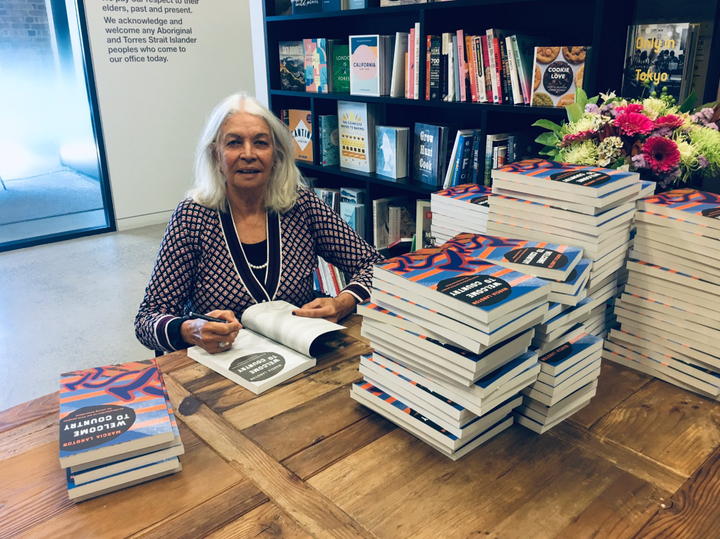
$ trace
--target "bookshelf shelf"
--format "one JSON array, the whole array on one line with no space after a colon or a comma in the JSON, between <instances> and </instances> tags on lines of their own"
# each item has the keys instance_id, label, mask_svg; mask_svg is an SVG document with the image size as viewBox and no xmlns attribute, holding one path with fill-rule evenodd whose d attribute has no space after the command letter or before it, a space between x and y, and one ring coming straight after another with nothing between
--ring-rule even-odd
<instances>
[{"instance_id":1,"label":"bookshelf shelf","mask_svg":"<svg viewBox=\"0 0 720 539\"><path fill-rule=\"evenodd\" d=\"M369 183L379 186L391 187L399 189L403 191L427 195L438 190L438 188L417 182L409 178L401 178L396 180L386 179L373 173L365 173L337 166L325 166L317 165L301 162L297 162L298 167L305 170L324 173Z\"/></svg>"}]
</instances>

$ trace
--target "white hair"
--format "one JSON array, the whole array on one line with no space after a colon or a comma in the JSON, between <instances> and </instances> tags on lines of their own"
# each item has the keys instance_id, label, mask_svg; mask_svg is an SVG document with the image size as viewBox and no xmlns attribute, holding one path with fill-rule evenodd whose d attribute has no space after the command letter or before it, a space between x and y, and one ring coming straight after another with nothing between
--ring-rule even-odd
<instances>
[{"instance_id":1,"label":"white hair","mask_svg":"<svg viewBox=\"0 0 720 539\"><path fill-rule=\"evenodd\" d=\"M208 118L197 145L194 169L194 187L186 194L197 203L214 210L227 211L226 179L220 168L216 148L220 131L227 118L239 112L244 112L263 119L270 129L274 150L274 166L268 182L265 203L266 208L278 213L285 213L293 207L296 201L299 187L303 187L303 180L294 160L293 138L286 126L270 111L256 99L243 93L236 93L226 98L216 106Z\"/></svg>"}]
</instances>

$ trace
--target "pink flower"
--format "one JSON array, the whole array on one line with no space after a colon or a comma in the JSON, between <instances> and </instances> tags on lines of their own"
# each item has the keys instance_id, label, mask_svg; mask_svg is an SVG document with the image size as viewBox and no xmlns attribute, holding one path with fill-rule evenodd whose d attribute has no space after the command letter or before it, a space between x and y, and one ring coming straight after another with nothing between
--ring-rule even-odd
<instances>
[{"instance_id":1,"label":"pink flower","mask_svg":"<svg viewBox=\"0 0 720 539\"><path fill-rule=\"evenodd\" d=\"M561 143L561 147L565 147L577 142L591 138L596 132L592 130L587 130L585 131L581 131L577 133L573 134L568 134L564 136Z\"/></svg>"},{"instance_id":2,"label":"pink flower","mask_svg":"<svg viewBox=\"0 0 720 539\"><path fill-rule=\"evenodd\" d=\"M665 128L672 129L676 129L682 125L683 125L683 118L675 115L665 115L667 116L662 116L656 119L654 123L655 125L655 129Z\"/></svg>"},{"instance_id":3,"label":"pink flower","mask_svg":"<svg viewBox=\"0 0 720 539\"><path fill-rule=\"evenodd\" d=\"M619 113L623 114L638 113L642 112L643 108L643 104L627 104L629 105L615 107Z\"/></svg>"},{"instance_id":4,"label":"pink flower","mask_svg":"<svg viewBox=\"0 0 720 539\"><path fill-rule=\"evenodd\" d=\"M669 172L676 168L679 164L680 160L680 153L676 144L673 140L662 137L654 136L647 139L642 148L644 158L648 166L656 173Z\"/></svg>"},{"instance_id":5,"label":"pink flower","mask_svg":"<svg viewBox=\"0 0 720 539\"><path fill-rule=\"evenodd\" d=\"M648 118L640 113L632 112L620 115L615 119L614 124L615 126L620 128L621 132L629 136L633 136L637 134L645 135L651 132L654 129L653 122Z\"/></svg>"}]
</instances>

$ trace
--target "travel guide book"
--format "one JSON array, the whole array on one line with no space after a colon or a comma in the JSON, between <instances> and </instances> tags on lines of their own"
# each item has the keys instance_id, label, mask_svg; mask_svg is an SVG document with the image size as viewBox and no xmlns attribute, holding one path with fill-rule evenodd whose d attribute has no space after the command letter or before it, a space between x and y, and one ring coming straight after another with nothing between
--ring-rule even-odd
<instances>
[{"instance_id":1,"label":"travel guide book","mask_svg":"<svg viewBox=\"0 0 720 539\"><path fill-rule=\"evenodd\" d=\"M374 276L406 291L407 299L431 307L437 303L443 305L445 312L455 310L473 317L483 324L487 324L503 315L516 310L520 316L523 307L546 298L550 290L550 283L541 279L479 260L462 252L446 249L429 248L390 259L376 265Z\"/></svg>"},{"instance_id":2,"label":"travel guide book","mask_svg":"<svg viewBox=\"0 0 720 539\"><path fill-rule=\"evenodd\" d=\"M565 281L582 257L583 249L564 245L558 245L546 242L538 242L467 233L462 233L457 235L443 245L443 248L461 251L472 257L536 276L559 281Z\"/></svg>"},{"instance_id":3,"label":"travel guide book","mask_svg":"<svg viewBox=\"0 0 720 539\"><path fill-rule=\"evenodd\" d=\"M174 433L164 394L162 381L155 360L148 360L75 371L61 374L59 430L59 455L62 468L91 463L112 457L122 458L125 453L149 448L173 441Z\"/></svg>"},{"instance_id":4,"label":"travel guide book","mask_svg":"<svg viewBox=\"0 0 720 539\"><path fill-rule=\"evenodd\" d=\"M545 191L541 195L549 197L565 196L575 194L583 197L596 198L627 187L636 186L638 192L641 186L638 174L614 169L606 169L598 167L562 163L541 159L529 159L505 165L492 171L492 177L503 182L512 182L528 186L539 187Z\"/></svg>"},{"instance_id":5,"label":"travel guide book","mask_svg":"<svg viewBox=\"0 0 720 539\"><path fill-rule=\"evenodd\" d=\"M245 310L240 321L243 326L231 348L227 351L216 354L210 354L200 347L195 346L188 349L188 356L258 395L316 364L316 360L312 357L313 347L321 336L344 327L323 319L299 317L291 314L297 307L283 301L272 301L254 305Z\"/></svg>"}]
</instances>

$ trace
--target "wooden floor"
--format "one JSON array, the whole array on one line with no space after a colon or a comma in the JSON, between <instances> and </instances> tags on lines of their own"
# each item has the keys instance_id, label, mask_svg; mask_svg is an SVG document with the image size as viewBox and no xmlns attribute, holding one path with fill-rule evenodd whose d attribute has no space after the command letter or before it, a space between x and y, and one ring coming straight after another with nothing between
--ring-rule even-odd
<instances>
[{"instance_id":1,"label":"wooden floor","mask_svg":"<svg viewBox=\"0 0 720 539\"><path fill-rule=\"evenodd\" d=\"M455 463L349 398L349 384L358 379L358 355L369 349L359 336L359 319L354 318L334 345L340 349L320 357L317 367L258 397L178 353L161 357L161 365L179 421L186 452L181 473L79 504L68 501L63 473L58 464L57 393L0 413L0 538L240 538L317 538L442 539L446 538L531 539L637 538L712 539L720 537L720 405L611 362L603 365L598 393L589 406L541 437L517 425Z\"/></svg>"}]
</instances>

